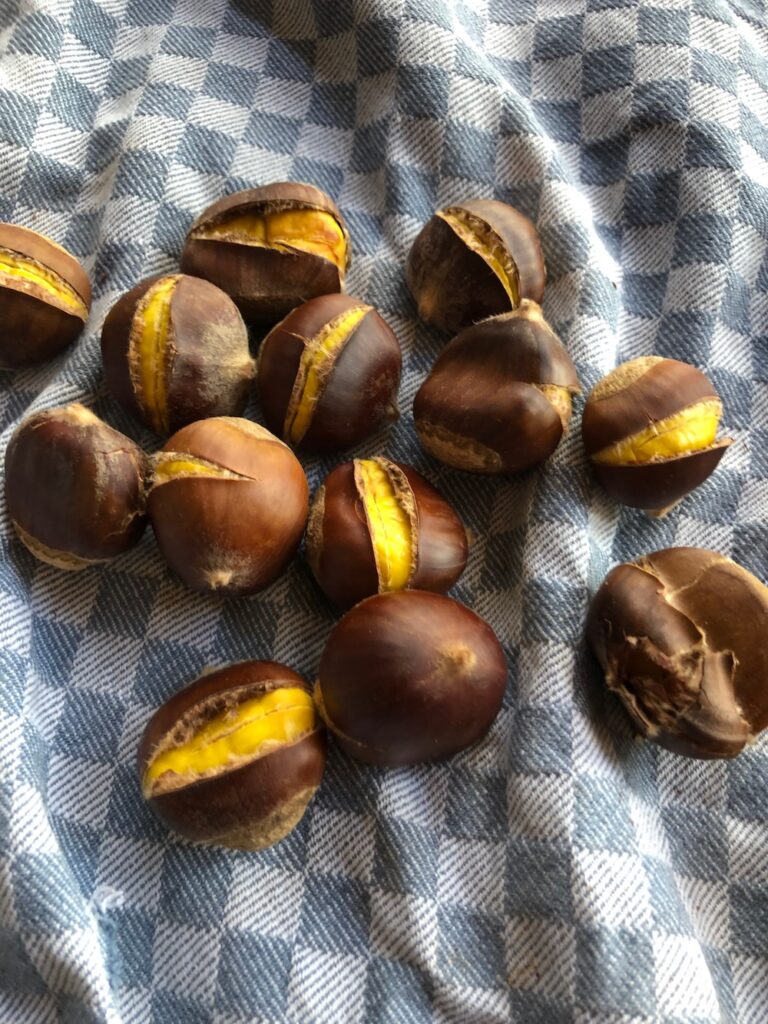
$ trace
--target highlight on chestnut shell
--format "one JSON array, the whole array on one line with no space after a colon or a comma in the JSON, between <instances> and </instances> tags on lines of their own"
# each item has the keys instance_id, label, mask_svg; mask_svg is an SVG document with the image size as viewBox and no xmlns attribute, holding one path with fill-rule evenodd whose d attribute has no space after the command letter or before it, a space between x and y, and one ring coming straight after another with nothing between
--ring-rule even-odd
<instances>
[{"instance_id":1,"label":"highlight on chestnut shell","mask_svg":"<svg viewBox=\"0 0 768 1024\"><path fill-rule=\"evenodd\" d=\"M342 290L350 259L350 238L341 213L331 198L315 186L294 182L279 182L230 194L211 205L198 217L189 231L181 259L183 272L212 281L231 296L248 322L273 323L296 306L312 297Z\"/></svg>"},{"instance_id":2,"label":"highlight on chestnut shell","mask_svg":"<svg viewBox=\"0 0 768 1024\"><path fill-rule=\"evenodd\" d=\"M313 695L321 717L341 747L351 756L373 764L395 766L446 758L477 742L490 728L501 706L507 678L507 664L501 647L491 627L468 608L443 595L417 590L405 590L374 595L358 604L342 618L330 634L321 659Z\"/></svg>"},{"instance_id":3,"label":"highlight on chestnut shell","mask_svg":"<svg viewBox=\"0 0 768 1024\"><path fill-rule=\"evenodd\" d=\"M406 263L406 281L417 304L420 319L452 334L479 320L509 311L525 299L541 302L546 281L546 269L536 228L526 215L498 200L481 199L463 202L438 210L424 226L413 243Z\"/></svg>"},{"instance_id":4,"label":"highlight on chestnut shell","mask_svg":"<svg viewBox=\"0 0 768 1024\"><path fill-rule=\"evenodd\" d=\"M148 500L148 513L161 552L177 576L193 590L225 596L247 595L266 588L283 572L299 545L308 516L308 486L302 467L288 447L265 428L244 418L216 417L194 422L173 435L153 458Z\"/></svg>"},{"instance_id":5,"label":"highlight on chestnut shell","mask_svg":"<svg viewBox=\"0 0 768 1024\"><path fill-rule=\"evenodd\" d=\"M260 349L257 374L257 382L260 404L269 428L291 446L307 451L324 452L345 449L357 443L397 416L396 399L402 365L402 352L393 331L376 310L358 299L340 294L331 294L312 299L295 309L269 332Z\"/></svg>"},{"instance_id":6,"label":"highlight on chestnut shell","mask_svg":"<svg viewBox=\"0 0 768 1024\"><path fill-rule=\"evenodd\" d=\"M0 291L3 314L0 330L0 368L23 368L51 359L70 345L81 333L90 313L91 289L88 274L75 257L48 237L19 225L0 223Z\"/></svg>"},{"instance_id":7,"label":"highlight on chestnut shell","mask_svg":"<svg viewBox=\"0 0 768 1024\"><path fill-rule=\"evenodd\" d=\"M553 453L568 428L572 411L572 398L581 389L571 357L544 318L539 305L525 299L517 310L486 319L460 332L441 353L415 397L413 409L415 425L423 449L438 460L464 471L488 474L518 473L541 463Z\"/></svg>"},{"instance_id":8,"label":"highlight on chestnut shell","mask_svg":"<svg viewBox=\"0 0 768 1024\"><path fill-rule=\"evenodd\" d=\"M311 505L306 541L307 558L317 582L331 600L344 608L378 592L412 589L442 592L453 586L465 568L468 555L467 534L462 522L447 501L415 469L378 456L368 459L356 459L338 466L325 478Z\"/></svg>"},{"instance_id":9,"label":"highlight on chestnut shell","mask_svg":"<svg viewBox=\"0 0 768 1024\"><path fill-rule=\"evenodd\" d=\"M151 718L143 733L138 752L138 772L144 799L164 824L191 841L246 850L259 850L279 842L296 827L322 780L325 763L325 742L307 684L294 670L274 662L250 661L230 665L198 678L168 700Z\"/></svg>"},{"instance_id":10,"label":"highlight on chestnut shell","mask_svg":"<svg viewBox=\"0 0 768 1024\"><path fill-rule=\"evenodd\" d=\"M612 569L593 598L587 618L587 638L603 670L607 686L620 697L641 735L676 753L698 758L733 758L768 725L768 651L763 640L768 630L768 588L750 572L716 551L681 547L658 551Z\"/></svg>"},{"instance_id":11,"label":"highlight on chestnut shell","mask_svg":"<svg viewBox=\"0 0 768 1024\"><path fill-rule=\"evenodd\" d=\"M239 415L244 409L256 364L250 354L247 329L234 303L225 292L205 280L178 273L146 278L118 300L106 317L100 342L107 386L123 408L162 437L196 420L217 415Z\"/></svg>"},{"instance_id":12,"label":"highlight on chestnut shell","mask_svg":"<svg viewBox=\"0 0 768 1024\"><path fill-rule=\"evenodd\" d=\"M723 405L710 380L694 366L675 360L648 355L620 365L598 383L587 398L582 419L582 437L596 477L606 492L616 501L658 516L664 514L708 478L717 467L732 439L716 440Z\"/></svg>"},{"instance_id":13,"label":"highlight on chestnut shell","mask_svg":"<svg viewBox=\"0 0 768 1024\"><path fill-rule=\"evenodd\" d=\"M143 452L128 437L108 426L88 408L76 403L39 412L27 417L14 431L5 453L5 495L8 514L15 531L26 548L39 560L65 570L79 570L111 560L138 543L145 527L145 482L146 460Z\"/></svg>"}]
</instances>

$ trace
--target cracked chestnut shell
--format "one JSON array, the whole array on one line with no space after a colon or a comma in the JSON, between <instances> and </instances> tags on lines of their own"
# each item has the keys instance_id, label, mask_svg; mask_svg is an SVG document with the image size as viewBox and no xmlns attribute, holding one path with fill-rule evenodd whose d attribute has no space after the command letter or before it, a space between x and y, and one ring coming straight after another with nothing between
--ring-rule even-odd
<instances>
[{"instance_id":1,"label":"cracked chestnut shell","mask_svg":"<svg viewBox=\"0 0 768 1024\"><path fill-rule=\"evenodd\" d=\"M20 539L36 558L63 569L78 570L112 559L137 543L146 525L144 478L147 463L143 452L126 436L110 427L88 409L77 403L36 413L24 420L12 435L5 454L5 492L8 515Z\"/></svg>"},{"instance_id":2,"label":"cracked chestnut shell","mask_svg":"<svg viewBox=\"0 0 768 1024\"><path fill-rule=\"evenodd\" d=\"M163 823L191 841L257 851L281 841L298 823L322 780L325 762L325 737L320 730L309 689L303 679L290 668L274 662L250 661L227 666L202 676L171 697L149 720L140 742L137 767L144 799Z\"/></svg>"},{"instance_id":3,"label":"cracked chestnut shell","mask_svg":"<svg viewBox=\"0 0 768 1024\"><path fill-rule=\"evenodd\" d=\"M613 568L597 591L588 612L587 637L603 669L608 687L620 696L641 735L675 752L697 758L735 757L768 723L768 649L763 641L768 631L768 588L744 568L714 551L696 548L670 548Z\"/></svg>"},{"instance_id":4,"label":"cracked chestnut shell","mask_svg":"<svg viewBox=\"0 0 768 1024\"><path fill-rule=\"evenodd\" d=\"M209 280L231 296L248 322L273 323L301 303L313 297L342 290L350 259L349 235L341 213L332 199L314 185L292 182L281 182L237 192L224 197L207 208L196 220L189 231L181 258L181 271Z\"/></svg>"},{"instance_id":5,"label":"cracked chestnut shell","mask_svg":"<svg viewBox=\"0 0 768 1024\"><path fill-rule=\"evenodd\" d=\"M82 331L90 313L91 289L88 274L75 257L46 236L19 225L0 223L0 301L2 305L2 322L0 326L0 368L23 368L51 359L71 344Z\"/></svg>"},{"instance_id":6,"label":"cracked chestnut shell","mask_svg":"<svg viewBox=\"0 0 768 1024\"><path fill-rule=\"evenodd\" d=\"M503 651L491 627L468 608L443 595L413 590L380 594L364 600L345 615L330 634L321 659L314 695L321 717L342 748L355 758L378 765L406 765L448 757L477 742L488 731L501 706L508 671Z\"/></svg>"},{"instance_id":7,"label":"cracked chestnut shell","mask_svg":"<svg viewBox=\"0 0 768 1024\"><path fill-rule=\"evenodd\" d=\"M182 274L148 277L119 299L105 319L100 341L107 386L124 409L162 437L198 419L220 415L239 415L244 409L256 365L249 352L247 328L231 298L208 281Z\"/></svg>"},{"instance_id":8,"label":"cracked chestnut shell","mask_svg":"<svg viewBox=\"0 0 768 1024\"><path fill-rule=\"evenodd\" d=\"M250 594L269 586L284 570L297 549L306 524L308 512L308 486L302 467L288 447L263 427L243 418L219 417L198 421L177 431L153 458L148 501L149 516L160 550L175 573L193 590L225 596Z\"/></svg>"},{"instance_id":9,"label":"cracked chestnut shell","mask_svg":"<svg viewBox=\"0 0 768 1024\"><path fill-rule=\"evenodd\" d=\"M544 319L539 305L525 299L517 310L488 319L465 329L445 347L416 395L413 408L415 426L423 448L440 461L466 471L488 474L503 474L523 471L547 459L554 451L568 427L572 409L572 396L579 391L578 378L570 356Z\"/></svg>"},{"instance_id":10,"label":"cracked chestnut shell","mask_svg":"<svg viewBox=\"0 0 768 1024\"><path fill-rule=\"evenodd\" d=\"M462 522L447 501L414 469L379 456L369 459L355 459L334 469L319 488L311 506L306 543L307 558L317 581L329 598L341 606L348 607L378 592L413 589L442 592L453 586L465 568L468 554L467 534Z\"/></svg>"},{"instance_id":11,"label":"cracked chestnut shell","mask_svg":"<svg viewBox=\"0 0 768 1024\"><path fill-rule=\"evenodd\" d=\"M715 440L723 405L709 379L695 367L676 360L650 356L636 359L620 365L599 382L587 398L582 419L582 435L585 449L599 483L614 500L657 516L662 515L708 478L718 465L731 439Z\"/></svg>"},{"instance_id":12,"label":"cracked chestnut shell","mask_svg":"<svg viewBox=\"0 0 768 1024\"><path fill-rule=\"evenodd\" d=\"M306 451L325 452L345 449L359 442L398 415L395 403L402 365L402 352L393 331L376 310L358 299L340 294L330 294L310 300L294 310L269 332L262 344L259 356L257 382L260 401L266 422L272 431L293 447Z\"/></svg>"},{"instance_id":13,"label":"cracked chestnut shell","mask_svg":"<svg viewBox=\"0 0 768 1024\"><path fill-rule=\"evenodd\" d=\"M406 280L417 305L419 318L446 332L454 333L476 321L509 311L526 298L541 303L546 281L546 269L536 228L526 215L498 200L480 199L459 203L437 211L421 230L411 247L406 266Z\"/></svg>"}]
</instances>

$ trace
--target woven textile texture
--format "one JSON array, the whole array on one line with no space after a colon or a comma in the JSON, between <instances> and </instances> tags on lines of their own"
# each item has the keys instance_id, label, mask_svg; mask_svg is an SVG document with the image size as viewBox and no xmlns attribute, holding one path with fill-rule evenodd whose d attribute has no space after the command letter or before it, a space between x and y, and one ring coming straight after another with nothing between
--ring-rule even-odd
<instances>
[{"instance_id":1,"label":"woven textile texture","mask_svg":"<svg viewBox=\"0 0 768 1024\"><path fill-rule=\"evenodd\" d=\"M134 767L137 740L152 709L206 667L253 656L283 660L311 679L334 616L300 558L270 590L252 599L227 602L189 594L166 570L151 538L104 569L69 575L38 563L17 542L2 512L0 589L0 1021L24 1024L246 1024L417 1024L765 1022L768 1018L768 743L761 741L731 763L688 762L634 740L620 705L608 698L581 637L588 597L612 563L672 544L713 546L768 580L768 12L758 0L0 0L0 218L43 230L73 251L92 272L96 301L86 333L66 355L34 371L0 374L2 446L23 415L80 399L150 450L158 441L126 418L105 391L99 361L99 328L111 303L142 276L175 268L187 227L204 206L227 191L283 178L312 181L336 197L351 228L355 252L347 289L379 308L398 334L405 356L400 422L353 454L385 452L420 469L454 502L475 537L470 564L454 594L490 621L509 655L510 679L503 710L485 742L447 763L391 772L361 766L332 749L325 782L297 831L271 851L252 855L191 846L164 831L141 803ZM619 361L654 352L705 368L725 400L724 432L736 439L715 476L659 522L612 504L591 481L576 428L541 471L503 481L462 475L427 459L414 440L410 402L444 340L417 320L402 277L405 254L420 225L440 204L490 194L518 206L537 220L550 271L544 311L574 356L585 391ZM342 457L304 460L312 487Z\"/></svg>"}]
</instances>

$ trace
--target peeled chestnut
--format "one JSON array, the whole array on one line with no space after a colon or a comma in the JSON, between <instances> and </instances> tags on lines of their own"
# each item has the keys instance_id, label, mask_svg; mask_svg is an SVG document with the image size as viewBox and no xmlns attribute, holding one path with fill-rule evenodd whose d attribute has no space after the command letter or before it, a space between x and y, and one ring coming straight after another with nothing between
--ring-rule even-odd
<instances>
[{"instance_id":1,"label":"peeled chestnut","mask_svg":"<svg viewBox=\"0 0 768 1024\"><path fill-rule=\"evenodd\" d=\"M465 329L445 347L416 395L413 408L415 424L421 444L427 452L444 463L466 471L488 474L515 473L539 464L552 454L568 427L572 410L572 396L579 391L578 377L569 355L544 319L539 305L525 299L518 309L483 321Z\"/></svg>"},{"instance_id":2,"label":"peeled chestnut","mask_svg":"<svg viewBox=\"0 0 768 1024\"><path fill-rule=\"evenodd\" d=\"M508 671L503 651L490 626L468 608L442 595L412 589L381 594L365 599L346 614L331 632L321 659L314 695L321 718L344 750L358 759L380 765L405 765L448 757L475 743L486 733L500 710Z\"/></svg>"},{"instance_id":3,"label":"peeled chestnut","mask_svg":"<svg viewBox=\"0 0 768 1024\"><path fill-rule=\"evenodd\" d=\"M120 299L110 311L104 323L101 340L105 376L110 389L123 408L162 436L196 420L215 415L238 415L244 408L256 364L249 354L248 333L239 311L227 294L205 280L180 274L146 278Z\"/></svg>"},{"instance_id":4,"label":"peeled chestnut","mask_svg":"<svg viewBox=\"0 0 768 1024\"><path fill-rule=\"evenodd\" d=\"M0 328L0 368L20 368L36 364L52 358L72 343L81 332L89 316L91 301L91 288L87 272L73 255L47 237L27 228L12 224L0 223L0 302L2 306L2 324Z\"/></svg>"},{"instance_id":5,"label":"peeled chestnut","mask_svg":"<svg viewBox=\"0 0 768 1024\"><path fill-rule=\"evenodd\" d=\"M250 594L267 587L282 573L298 547L306 524L308 512L308 487L303 468L287 446L263 427L243 418L215 417L192 423L174 434L153 458L148 503L150 520L161 551L174 572L193 590L226 596Z\"/></svg>"},{"instance_id":6,"label":"peeled chestnut","mask_svg":"<svg viewBox=\"0 0 768 1024\"><path fill-rule=\"evenodd\" d=\"M734 757L768 725L768 649L764 643L768 628L768 588L745 569L715 551L696 548L673 548L655 552L611 570L591 602L587 625L587 637L603 669L608 687L619 695L642 735L677 753L700 758Z\"/></svg>"},{"instance_id":7,"label":"peeled chestnut","mask_svg":"<svg viewBox=\"0 0 768 1024\"><path fill-rule=\"evenodd\" d=\"M35 413L22 422L11 437L5 456L5 492L8 514L21 541L38 559L63 569L78 570L114 558L137 543L146 525L144 479L146 464L144 453L126 436L112 428L79 403Z\"/></svg>"},{"instance_id":8,"label":"peeled chestnut","mask_svg":"<svg viewBox=\"0 0 768 1024\"><path fill-rule=\"evenodd\" d=\"M402 363L400 346L392 330L373 307L347 295L333 294L312 299L291 312L264 338L259 357L257 380L261 406L267 423L271 430L292 446L308 451L330 451L348 448L372 433L383 423L398 416L395 404Z\"/></svg>"},{"instance_id":9,"label":"peeled chestnut","mask_svg":"<svg viewBox=\"0 0 768 1024\"><path fill-rule=\"evenodd\" d=\"M296 827L322 780L325 762L325 744L308 687L300 676L288 667L272 662L250 661L231 665L202 676L177 693L152 716L145 729L138 752L138 770L144 799L164 824L192 841L246 850L259 850L279 842Z\"/></svg>"},{"instance_id":10,"label":"peeled chestnut","mask_svg":"<svg viewBox=\"0 0 768 1024\"><path fill-rule=\"evenodd\" d=\"M331 599L342 606L351 606L364 598L380 592L408 589L443 591L451 588L465 568L468 551L467 534L458 516L441 495L416 470L381 457L348 461L332 471L318 490L311 507L306 543L308 561L318 583Z\"/></svg>"},{"instance_id":11,"label":"peeled chestnut","mask_svg":"<svg viewBox=\"0 0 768 1024\"><path fill-rule=\"evenodd\" d=\"M647 356L622 364L600 381L588 396L583 413L582 432L585 449L598 480L609 495L620 503L662 515L705 480L716 468L731 440L715 441L723 404L708 378L697 368L676 360Z\"/></svg>"},{"instance_id":12,"label":"peeled chestnut","mask_svg":"<svg viewBox=\"0 0 768 1024\"><path fill-rule=\"evenodd\" d=\"M496 200L480 199L456 204L437 211L422 229L412 245L406 265L406 281L417 303L419 317L437 328L454 333L474 322L513 309L525 298L541 303L546 281L546 270L535 226L527 217L509 205Z\"/></svg>"},{"instance_id":13,"label":"peeled chestnut","mask_svg":"<svg viewBox=\"0 0 768 1024\"><path fill-rule=\"evenodd\" d=\"M296 306L312 297L342 290L350 258L350 240L341 213L330 197L312 185L293 182L282 182L229 194L210 206L199 216L190 229L181 258L181 269L186 273L207 279L227 292L249 322L273 323Z\"/></svg>"}]
</instances>

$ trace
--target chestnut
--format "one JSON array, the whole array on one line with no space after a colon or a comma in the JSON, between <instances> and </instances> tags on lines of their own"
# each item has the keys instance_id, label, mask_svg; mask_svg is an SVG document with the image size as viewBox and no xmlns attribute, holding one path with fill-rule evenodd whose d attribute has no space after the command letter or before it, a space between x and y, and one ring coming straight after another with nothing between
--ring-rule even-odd
<instances>
[{"instance_id":1,"label":"chestnut","mask_svg":"<svg viewBox=\"0 0 768 1024\"><path fill-rule=\"evenodd\" d=\"M5 453L5 493L8 515L20 539L36 558L63 569L76 570L114 558L137 543L146 525L144 479L146 464L144 453L127 437L106 424L82 404L73 404L39 412L26 418L13 433Z\"/></svg>"},{"instance_id":2,"label":"chestnut","mask_svg":"<svg viewBox=\"0 0 768 1024\"><path fill-rule=\"evenodd\" d=\"M257 386L264 417L270 429L293 447L301 447L304 451L325 452L348 448L372 433L383 423L398 416L395 402L401 374L402 354L396 336L376 310L358 299L337 293L314 298L295 309L269 332L262 344L258 361Z\"/></svg>"},{"instance_id":3,"label":"chestnut","mask_svg":"<svg viewBox=\"0 0 768 1024\"><path fill-rule=\"evenodd\" d=\"M46 236L19 225L0 223L0 289L3 315L0 330L0 368L21 368L40 363L52 358L71 344L81 332L89 316L91 301L91 289L88 274L75 257Z\"/></svg>"},{"instance_id":4,"label":"chestnut","mask_svg":"<svg viewBox=\"0 0 768 1024\"><path fill-rule=\"evenodd\" d=\"M417 304L419 318L446 332L454 333L474 322L513 309L525 298L541 303L546 281L546 269L536 228L526 215L498 200L481 199L467 201L438 210L420 231L411 248L406 265L407 284Z\"/></svg>"},{"instance_id":5,"label":"chestnut","mask_svg":"<svg viewBox=\"0 0 768 1024\"><path fill-rule=\"evenodd\" d=\"M279 842L296 827L322 780L325 763L325 737L319 729L311 694L303 679L290 668L274 662L250 661L227 666L202 676L171 697L150 719L141 738L138 754L138 772L144 798L163 824L192 841L245 850L259 850Z\"/></svg>"},{"instance_id":6,"label":"chestnut","mask_svg":"<svg viewBox=\"0 0 768 1024\"><path fill-rule=\"evenodd\" d=\"M153 458L147 507L159 548L170 566L185 584L195 591L226 596L250 594L267 587L280 575L296 551L306 524L308 512L308 485L302 467L289 448L260 425L238 417L215 417L194 422L174 434Z\"/></svg>"},{"instance_id":7,"label":"chestnut","mask_svg":"<svg viewBox=\"0 0 768 1024\"><path fill-rule=\"evenodd\" d=\"M406 589L445 591L454 584L465 568L468 552L467 534L458 516L441 495L414 469L380 456L346 462L332 471L318 490L311 507L306 542L307 558L317 581L329 598L342 606L350 606L375 593Z\"/></svg>"},{"instance_id":8,"label":"chestnut","mask_svg":"<svg viewBox=\"0 0 768 1024\"><path fill-rule=\"evenodd\" d=\"M148 277L119 299L105 319L100 341L107 386L123 408L159 435L165 436L198 419L219 415L239 415L245 406L255 366L249 351L248 333L239 311L227 294L205 280L182 274Z\"/></svg>"},{"instance_id":9,"label":"chestnut","mask_svg":"<svg viewBox=\"0 0 768 1024\"><path fill-rule=\"evenodd\" d=\"M607 686L619 695L641 735L677 753L699 758L734 757L768 725L768 651L764 639L768 630L768 588L748 571L716 551L681 547L658 551L612 569L591 601L587 623L587 638L604 671Z\"/></svg>"},{"instance_id":10,"label":"chestnut","mask_svg":"<svg viewBox=\"0 0 768 1024\"><path fill-rule=\"evenodd\" d=\"M694 366L672 359L646 356L621 364L599 382L587 398L582 419L583 443L598 481L613 499L625 505L645 510L654 515L662 515L703 482L715 470L731 440L715 441L723 405L709 379Z\"/></svg>"},{"instance_id":11,"label":"chestnut","mask_svg":"<svg viewBox=\"0 0 768 1024\"><path fill-rule=\"evenodd\" d=\"M254 323L272 323L309 298L342 290L350 258L350 241L346 226L339 210L330 197L312 185L283 181L230 194L211 205L194 222L188 234L181 258L181 271L212 281L231 296L247 320Z\"/></svg>"},{"instance_id":12,"label":"chestnut","mask_svg":"<svg viewBox=\"0 0 768 1024\"><path fill-rule=\"evenodd\" d=\"M342 748L360 760L379 765L406 765L448 757L475 743L487 732L500 709L507 679L507 667L503 651L491 627L469 609L446 596L412 589L379 594L359 603L341 619L330 635L322 655L314 695L321 717Z\"/></svg>"},{"instance_id":13,"label":"chestnut","mask_svg":"<svg viewBox=\"0 0 768 1024\"><path fill-rule=\"evenodd\" d=\"M517 310L484 320L464 330L445 347L415 397L413 411L416 429L423 448L440 461L462 470L487 474L518 473L542 462L552 454L569 425L572 409L572 396L581 389L571 358L543 317L540 306L525 299Z\"/></svg>"}]
</instances>

